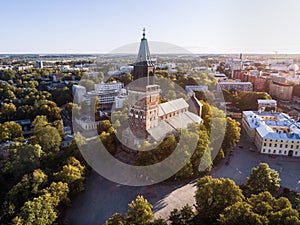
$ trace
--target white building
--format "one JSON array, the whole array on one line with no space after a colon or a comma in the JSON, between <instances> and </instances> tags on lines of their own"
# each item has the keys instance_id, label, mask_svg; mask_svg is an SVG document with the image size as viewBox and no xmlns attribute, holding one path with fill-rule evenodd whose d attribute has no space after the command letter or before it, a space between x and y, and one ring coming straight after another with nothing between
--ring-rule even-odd
<instances>
[{"instance_id":1,"label":"white building","mask_svg":"<svg viewBox=\"0 0 300 225\"><path fill-rule=\"evenodd\" d=\"M197 91L208 92L208 86L202 85L203 86L195 85L187 85L185 88L188 96L190 96L194 95L194 92Z\"/></svg>"},{"instance_id":2,"label":"white building","mask_svg":"<svg viewBox=\"0 0 300 225\"><path fill-rule=\"evenodd\" d=\"M216 72L217 73L212 73L212 75L213 75L215 79L217 79L218 82L227 81L228 79L226 75L225 74Z\"/></svg>"},{"instance_id":3,"label":"white building","mask_svg":"<svg viewBox=\"0 0 300 225\"><path fill-rule=\"evenodd\" d=\"M97 93L99 93L109 91L113 91L117 90L119 93L123 87L123 83L114 81L110 83L104 83L102 82L94 85L95 91Z\"/></svg>"},{"instance_id":4,"label":"white building","mask_svg":"<svg viewBox=\"0 0 300 225\"><path fill-rule=\"evenodd\" d=\"M78 85L73 85L72 88L72 93L74 97L74 101L76 104L80 104L84 99L84 95L86 94L86 88L84 86Z\"/></svg>"},{"instance_id":5,"label":"white building","mask_svg":"<svg viewBox=\"0 0 300 225\"><path fill-rule=\"evenodd\" d=\"M80 128L86 131L96 131L97 129L97 127L100 122L101 121L95 121L95 119L93 118L87 117L83 117L79 119L75 118L76 125L80 127L82 127Z\"/></svg>"},{"instance_id":6,"label":"white building","mask_svg":"<svg viewBox=\"0 0 300 225\"><path fill-rule=\"evenodd\" d=\"M226 60L226 64L230 66L232 71L237 70L241 70L242 68L242 61L241 59L233 58L229 58L227 59Z\"/></svg>"},{"instance_id":7,"label":"white building","mask_svg":"<svg viewBox=\"0 0 300 225\"><path fill-rule=\"evenodd\" d=\"M284 113L272 112L243 111L242 125L244 129L248 135L250 139L254 142L257 148L258 152L265 154L271 154L285 156L293 156L298 157L300 156L300 152L299 148L300 144L300 124Z\"/></svg>"},{"instance_id":8,"label":"white building","mask_svg":"<svg viewBox=\"0 0 300 225\"><path fill-rule=\"evenodd\" d=\"M219 83L218 89L222 89L222 90L224 89L230 91L232 90L240 92L238 91L253 91L253 84L250 82L219 82L218 85Z\"/></svg>"},{"instance_id":9,"label":"white building","mask_svg":"<svg viewBox=\"0 0 300 225\"><path fill-rule=\"evenodd\" d=\"M274 109L275 112L277 107L277 101L275 100L271 100L259 99L257 100L258 106L258 110L261 111L265 111L266 108L270 108Z\"/></svg>"}]
</instances>

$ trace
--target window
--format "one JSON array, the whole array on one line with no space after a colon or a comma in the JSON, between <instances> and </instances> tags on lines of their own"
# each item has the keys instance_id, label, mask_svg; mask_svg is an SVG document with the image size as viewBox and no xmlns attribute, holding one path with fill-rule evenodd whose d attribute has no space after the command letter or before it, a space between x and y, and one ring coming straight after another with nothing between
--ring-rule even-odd
<instances>
[{"instance_id":1,"label":"window","mask_svg":"<svg viewBox=\"0 0 300 225\"><path fill-rule=\"evenodd\" d=\"M269 153L272 151L269 149L268 152Z\"/></svg>"},{"instance_id":2,"label":"window","mask_svg":"<svg viewBox=\"0 0 300 225\"><path fill-rule=\"evenodd\" d=\"M293 145L291 145L291 148L293 148Z\"/></svg>"},{"instance_id":3,"label":"window","mask_svg":"<svg viewBox=\"0 0 300 225\"><path fill-rule=\"evenodd\" d=\"M288 144L287 145L286 143L285 148L288 148Z\"/></svg>"},{"instance_id":4,"label":"window","mask_svg":"<svg viewBox=\"0 0 300 225\"><path fill-rule=\"evenodd\" d=\"M282 148L282 146L284 145L280 144L280 148Z\"/></svg>"},{"instance_id":5,"label":"window","mask_svg":"<svg viewBox=\"0 0 300 225\"><path fill-rule=\"evenodd\" d=\"M266 146L266 144L265 142L263 146Z\"/></svg>"},{"instance_id":6,"label":"window","mask_svg":"<svg viewBox=\"0 0 300 225\"><path fill-rule=\"evenodd\" d=\"M277 144L274 144L274 147L277 147Z\"/></svg>"},{"instance_id":7,"label":"window","mask_svg":"<svg viewBox=\"0 0 300 225\"><path fill-rule=\"evenodd\" d=\"M283 151L279 150L279 154L283 153L281 152Z\"/></svg>"},{"instance_id":8,"label":"window","mask_svg":"<svg viewBox=\"0 0 300 225\"><path fill-rule=\"evenodd\" d=\"M288 153L286 152L288 151L284 151L284 154Z\"/></svg>"},{"instance_id":9,"label":"window","mask_svg":"<svg viewBox=\"0 0 300 225\"><path fill-rule=\"evenodd\" d=\"M263 149L263 152L265 152L265 149Z\"/></svg>"},{"instance_id":10,"label":"window","mask_svg":"<svg viewBox=\"0 0 300 225\"><path fill-rule=\"evenodd\" d=\"M276 153L276 150L273 150L273 153Z\"/></svg>"},{"instance_id":11,"label":"window","mask_svg":"<svg viewBox=\"0 0 300 225\"><path fill-rule=\"evenodd\" d=\"M295 155L298 155L298 152L296 150Z\"/></svg>"}]
</instances>

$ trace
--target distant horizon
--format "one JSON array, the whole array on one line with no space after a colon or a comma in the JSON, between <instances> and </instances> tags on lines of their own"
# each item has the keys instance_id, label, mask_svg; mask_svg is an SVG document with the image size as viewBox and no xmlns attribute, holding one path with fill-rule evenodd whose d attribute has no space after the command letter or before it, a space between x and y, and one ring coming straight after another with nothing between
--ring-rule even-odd
<instances>
[{"instance_id":1,"label":"distant horizon","mask_svg":"<svg viewBox=\"0 0 300 225\"><path fill-rule=\"evenodd\" d=\"M200 52L192 53L194 52L188 53L155 53L151 53L152 58L156 55L238 55L238 57L241 53L244 55L267 55L274 56L299 55L300 57L300 53L280 53L260 52L209 52ZM120 53L114 53L88 52L9 52L7 53L0 53L0 56L13 55L40 55L38 56L49 55L136 55L136 54L128 52L129 53L124 52Z\"/></svg>"},{"instance_id":2,"label":"distant horizon","mask_svg":"<svg viewBox=\"0 0 300 225\"><path fill-rule=\"evenodd\" d=\"M121 46L127 43L138 42L142 35L142 29L146 27L146 36L148 40L172 43L178 46L182 46L195 54L237 54L241 53L250 54L271 54L277 52L281 54L300 54L300 32L298 28L300 1L296 0L280 0L276 1L268 0L233 0L219 1L193 0L186 2L178 0L127 1L115 0L108 1L100 0L88 0L84 2L77 0L70 1L62 0L44 1L42 5L39 0L18 1L20 2L4 0L1 5L3 9L0 15L0 19L5 22L1 24L2 35L0 45L0 53L9 54L30 54L34 53L43 54L75 54L91 53L106 54L117 46Z\"/></svg>"}]
</instances>

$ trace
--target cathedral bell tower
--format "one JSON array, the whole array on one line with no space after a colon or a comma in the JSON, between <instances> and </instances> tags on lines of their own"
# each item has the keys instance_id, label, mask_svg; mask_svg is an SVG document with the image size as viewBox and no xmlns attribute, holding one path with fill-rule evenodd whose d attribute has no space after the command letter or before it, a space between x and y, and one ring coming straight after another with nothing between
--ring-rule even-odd
<instances>
[{"instance_id":1,"label":"cathedral bell tower","mask_svg":"<svg viewBox=\"0 0 300 225\"><path fill-rule=\"evenodd\" d=\"M133 65L134 66L133 73L134 82L129 85L128 91L129 105L130 103L129 112L129 123L131 131L137 138L144 139L148 138L148 134L147 130L158 125L159 116L158 115L158 108L160 93L160 89L159 85L155 85L154 76L154 72L155 70L154 65L151 59L148 43L145 37L145 29L143 29L143 37L141 40L138 55L136 61Z\"/></svg>"},{"instance_id":2,"label":"cathedral bell tower","mask_svg":"<svg viewBox=\"0 0 300 225\"><path fill-rule=\"evenodd\" d=\"M151 59L148 43L146 38L145 37L145 27L143 30L143 36L141 40L138 55L136 60L134 64L133 75L134 80L137 80L141 78L148 78L146 79L142 79L137 83L141 83L141 86L144 86L154 84L154 69L155 71L154 65Z\"/></svg>"}]
</instances>

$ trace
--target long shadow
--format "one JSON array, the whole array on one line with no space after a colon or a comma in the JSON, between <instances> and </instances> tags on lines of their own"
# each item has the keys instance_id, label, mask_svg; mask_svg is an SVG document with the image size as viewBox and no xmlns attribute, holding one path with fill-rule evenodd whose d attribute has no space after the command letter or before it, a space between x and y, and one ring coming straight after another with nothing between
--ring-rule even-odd
<instances>
[{"instance_id":1,"label":"long shadow","mask_svg":"<svg viewBox=\"0 0 300 225\"><path fill-rule=\"evenodd\" d=\"M150 186L136 187L121 185L115 183L105 179L93 171L87 179L86 184L86 191L73 199L72 205L66 212L65 219L65 223L74 225L89 224L102 224L116 212L125 213L128 208L128 204L139 195L144 196L151 204L155 206L153 210L155 212L167 206L167 203L163 200L177 189L189 183L195 183L195 179L182 182L174 182L168 181Z\"/></svg>"}]
</instances>

